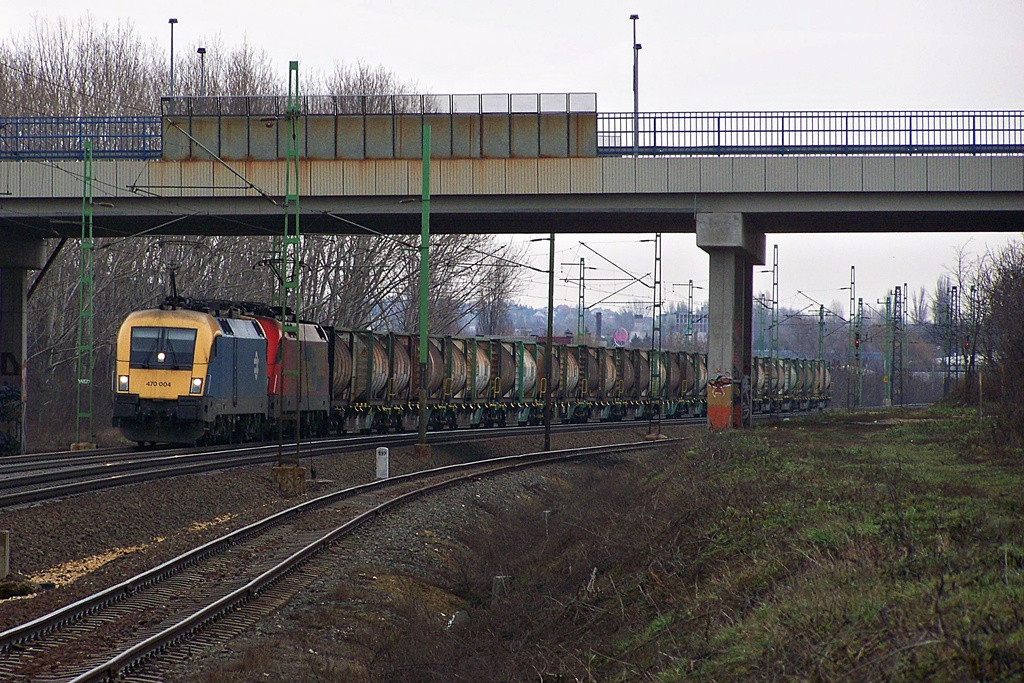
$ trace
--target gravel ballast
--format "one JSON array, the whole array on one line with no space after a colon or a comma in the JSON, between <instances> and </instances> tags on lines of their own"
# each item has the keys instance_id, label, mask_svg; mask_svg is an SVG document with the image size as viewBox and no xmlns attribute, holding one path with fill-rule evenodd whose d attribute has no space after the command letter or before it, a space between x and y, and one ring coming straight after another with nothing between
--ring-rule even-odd
<instances>
[{"instance_id":1,"label":"gravel ballast","mask_svg":"<svg viewBox=\"0 0 1024 683\"><path fill-rule=\"evenodd\" d=\"M363 453L319 457L311 462L317 473L304 496L282 497L271 479L269 466L251 467L135 485L2 512L0 527L11 530L11 568L17 577L55 586L29 597L0 600L0 632L126 579L208 541L312 497L374 479L376 459L372 448ZM335 639L353 637L352 659L336 663L359 680L359 627L405 584L423 596L438 577L456 529L471 522L474 501L486 501L491 505L514 505L528 487L545 485L576 465L570 464L524 471L457 487L403 508L372 523L335 549L340 561L305 594L228 647L186 665L181 680L195 680L198 673L228 666L239 657L250 657L262 638L285 644L274 652L293 652L277 664L267 663L268 680L295 680L287 662L308 668L309 649L290 630L306 621L304 613L336 603L339 586L351 586L363 595L380 594L381 606L365 599L354 602L351 624L339 624L332 618ZM453 463L540 450L541 436L489 440L456 446L433 446L429 460L415 459L411 447L391 450L391 475ZM627 430L586 432L552 437L554 449L642 440L648 429L645 422ZM460 608L438 590L431 608L441 615L451 615ZM693 433L694 427L664 427L668 436Z\"/></svg>"}]
</instances>

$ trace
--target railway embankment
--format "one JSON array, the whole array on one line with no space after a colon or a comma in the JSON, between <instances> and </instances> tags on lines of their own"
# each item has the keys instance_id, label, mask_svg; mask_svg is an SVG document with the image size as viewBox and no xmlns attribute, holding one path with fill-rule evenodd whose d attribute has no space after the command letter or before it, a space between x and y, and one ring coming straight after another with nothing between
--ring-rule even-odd
<instances>
[{"instance_id":1,"label":"railway embankment","mask_svg":"<svg viewBox=\"0 0 1024 683\"><path fill-rule=\"evenodd\" d=\"M993 422L979 422L973 412L933 409L922 411L839 414L762 426L747 432L703 436L660 453L575 465L508 483L480 482L405 508L366 527L359 542L341 549L335 570L303 597L207 657L181 666L181 680L685 680L1018 680L1024 670L1024 456L992 445Z\"/></svg>"}]
</instances>

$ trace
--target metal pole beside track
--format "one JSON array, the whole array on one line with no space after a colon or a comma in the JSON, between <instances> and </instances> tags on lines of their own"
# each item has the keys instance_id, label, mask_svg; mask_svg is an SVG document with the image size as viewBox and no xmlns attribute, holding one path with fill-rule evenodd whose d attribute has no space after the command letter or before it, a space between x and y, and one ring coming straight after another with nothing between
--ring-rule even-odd
<instances>
[{"instance_id":1,"label":"metal pole beside track","mask_svg":"<svg viewBox=\"0 0 1024 683\"><path fill-rule=\"evenodd\" d=\"M544 451L548 453L551 449L552 400L551 391L552 387L553 343L552 339L553 331L554 272L555 260L555 234L551 232L549 246L549 260L548 303L545 360L545 376L546 380L544 398Z\"/></svg>"},{"instance_id":2,"label":"metal pole beside track","mask_svg":"<svg viewBox=\"0 0 1024 683\"><path fill-rule=\"evenodd\" d=\"M428 301L429 274L428 261L429 252L430 184L430 175L431 129L429 125L424 125L422 135L422 194L420 262L419 315L419 371L418 442L416 448L417 455L425 458L429 453L429 448L426 442L428 413L427 402L426 380L428 357Z\"/></svg>"}]
</instances>

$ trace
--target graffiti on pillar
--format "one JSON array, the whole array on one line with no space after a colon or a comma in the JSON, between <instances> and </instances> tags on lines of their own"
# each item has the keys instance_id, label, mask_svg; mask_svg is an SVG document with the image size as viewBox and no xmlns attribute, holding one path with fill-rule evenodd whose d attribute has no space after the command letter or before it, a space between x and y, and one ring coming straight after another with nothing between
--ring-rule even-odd
<instances>
[{"instance_id":1,"label":"graffiti on pillar","mask_svg":"<svg viewBox=\"0 0 1024 683\"><path fill-rule=\"evenodd\" d=\"M719 373L707 383L712 396L719 397L724 397L726 394L726 389L732 385L732 378L729 374L723 373Z\"/></svg>"},{"instance_id":2,"label":"graffiti on pillar","mask_svg":"<svg viewBox=\"0 0 1024 683\"><path fill-rule=\"evenodd\" d=\"M0 375L5 376L20 376L20 364L13 352L3 352L0 356Z\"/></svg>"}]
</instances>

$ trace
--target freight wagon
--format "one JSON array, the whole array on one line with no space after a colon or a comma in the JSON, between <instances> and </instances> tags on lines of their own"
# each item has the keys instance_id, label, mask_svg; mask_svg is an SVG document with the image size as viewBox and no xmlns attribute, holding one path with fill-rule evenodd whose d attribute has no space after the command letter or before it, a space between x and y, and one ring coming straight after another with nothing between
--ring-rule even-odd
<instances>
[{"instance_id":1,"label":"freight wagon","mask_svg":"<svg viewBox=\"0 0 1024 683\"><path fill-rule=\"evenodd\" d=\"M420 378L417 335L337 329L310 322L298 324L298 332L287 332L273 309L262 304L170 298L158 309L133 312L125 319L118 334L113 399L113 422L128 439L141 443L237 442L270 439L281 433L317 436L349 432L398 431L418 426L420 385L426 387L429 429L541 424L548 382L544 343L516 339L429 336L426 373ZM663 419L706 414L707 360L705 354L553 343L550 379L554 420L568 422ZM751 401L755 411L772 412L824 409L829 401L830 379L827 366L818 360L755 359Z\"/></svg>"}]
</instances>

